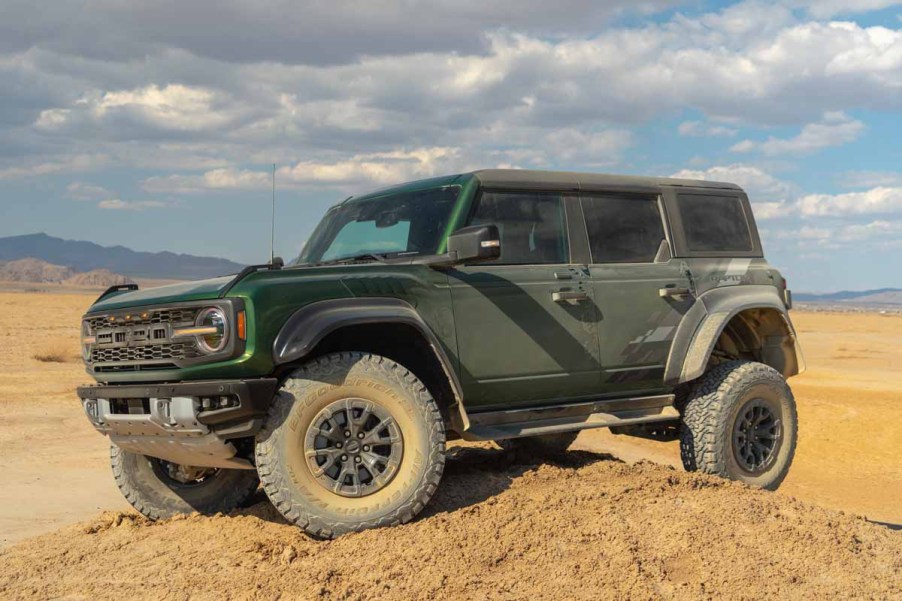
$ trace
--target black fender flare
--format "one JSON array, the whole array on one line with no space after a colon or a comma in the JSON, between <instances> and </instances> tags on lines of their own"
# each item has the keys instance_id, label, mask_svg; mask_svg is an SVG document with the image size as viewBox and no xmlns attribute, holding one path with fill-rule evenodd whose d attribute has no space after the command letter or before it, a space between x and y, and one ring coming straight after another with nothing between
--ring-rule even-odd
<instances>
[{"instance_id":1,"label":"black fender flare","mask_svg":"<svg viewBox=\"0 0 902 601\"><path fill-rule=\"evenodd\" d=\"M666 385L672 386L696 379L703 374L719 337L732 318L743 311L751 309L772 309L780 314L795 354L795 361L790 363L783 371L784 378L801 373L805 370L805 363L795 330L789 317L787 309L776 287L765 285L742 285L716 288L700 295L684 316L674 338L666 365L664 379Z\"/></svg>"},{"instance_id":2,"label":"black fender flare","mask_svg":"<svg viewBox=\"0 0 902 601\"><path fill-rule=\"evenodd\" d=\"M302 360L328 335L344 327L369 324L398 323L412 326L421 333L428 343L448 380L457 405L449 411L454 427L462 433L469 428L469 421L463 402L462 388L453 364L434 332L411 304L403 300L395 298L344 298L315 302L298 309L285 322L274 340L272 353L275 365L282 365Z\"/></svg>"}]
</instances>

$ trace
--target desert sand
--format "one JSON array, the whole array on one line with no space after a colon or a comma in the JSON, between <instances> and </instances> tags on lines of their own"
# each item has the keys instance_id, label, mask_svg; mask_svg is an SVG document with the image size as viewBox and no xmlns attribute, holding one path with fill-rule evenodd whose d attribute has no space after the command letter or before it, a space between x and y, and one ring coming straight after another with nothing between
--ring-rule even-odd
<instances>
[{"instance_id":1,"label":"desert sand","mask_svg":"<svg viewBox=\"0 0 902 601\"><path fill-rule=\"evenodd\" d=\"M487 444L455 447L440 492L423 516L406 526L346 536L334 542L311 541L279 518L263 496L234 516L190 517L152 524L135 515L118 493L109 474L107 442L84 419L73 389L88 380L77 353L79 317L94 297L88 294L0 293L0 467L0 598L316 598L567 598L842 597L883 598L902 597L902 531L896 530L902 522L902 316L793 312L808 362L808 372L790 381L799 405L800 442L790 475L776 494L679 470L676 444L658 443L593 431L582 433L565 461L550 464L524 464Z\"/></svg>"}]
</instances>

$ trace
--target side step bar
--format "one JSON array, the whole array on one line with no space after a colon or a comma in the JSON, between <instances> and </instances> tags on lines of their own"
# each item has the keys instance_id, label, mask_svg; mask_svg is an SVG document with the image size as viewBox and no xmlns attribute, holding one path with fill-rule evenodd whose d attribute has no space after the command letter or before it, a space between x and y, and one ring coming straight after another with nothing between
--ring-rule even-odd
<instances>
[{"instance_id":1,"label":"side step bar","mask_svg":"<svg viewBox=\"0 0 902 601\"><path fill-rule=\"evenodd\" d=\"M679 418L679 413L673 405L674 395L666 395L610 400L603 400L572 404L469 414L470 427L464 434L465 440L496 440L595 428L618 426L674 420Z\"/></svg>"}]
</instances>

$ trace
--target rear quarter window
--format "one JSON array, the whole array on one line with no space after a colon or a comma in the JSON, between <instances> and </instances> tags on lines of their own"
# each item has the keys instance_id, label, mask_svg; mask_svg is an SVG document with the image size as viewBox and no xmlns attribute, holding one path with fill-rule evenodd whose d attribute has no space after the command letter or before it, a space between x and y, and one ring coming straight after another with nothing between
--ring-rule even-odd
<instances>
[{"instance_id":1,"label":"rear quarter window","mask_svg":"<svg viewBox=\"0 0 902 601\"><path fill-rule=\"evenodd\" d=\"M730 252L745 252L753 250L752 238L747 217L739 197L728 196L696 195L680 194L678 198L678 206L687 246L690 251L705 252L717 251Z\"/></svg>"}]
</instances>

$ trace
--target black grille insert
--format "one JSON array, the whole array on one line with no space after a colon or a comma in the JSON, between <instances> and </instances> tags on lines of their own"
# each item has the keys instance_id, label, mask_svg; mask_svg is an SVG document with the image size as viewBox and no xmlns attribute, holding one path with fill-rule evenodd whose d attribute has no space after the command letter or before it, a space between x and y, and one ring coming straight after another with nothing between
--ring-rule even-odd
<instances>
[{"instance_id":1,"label":"black grille insert","mask_svg":"<svg viewBox=\"0 0 902 601\"><path fill-rule=\"evenodd\" d=\"M94 371L127 371L171 367L179 361L196 358L202 356L193 338L170 339L173 328L193 326L200 307L184 307L141 310L133 312L119 312L87 319L96 340L91 350L90 361Z\"/></svg>"}]
</instances>

